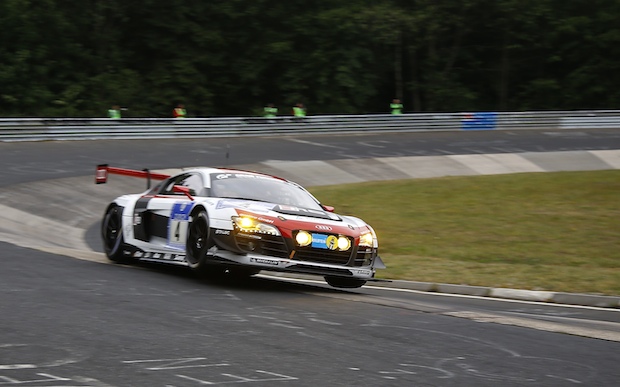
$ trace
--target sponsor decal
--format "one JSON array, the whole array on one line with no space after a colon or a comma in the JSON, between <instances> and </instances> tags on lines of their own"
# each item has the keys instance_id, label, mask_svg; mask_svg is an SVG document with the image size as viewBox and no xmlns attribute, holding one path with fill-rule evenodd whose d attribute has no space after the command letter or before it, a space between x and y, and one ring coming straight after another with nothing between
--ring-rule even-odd
<instances>
[{"instance_id":1,"label":"sponsor decal","mask_svg":"<svg viewBox=\"0 0 620 387\"><path fill-rule=\"evenodd\" d=\"M354 273L360 275L369 276L373 273L371 271L367 270L361 270L357 269L359 270L354 270Z\"/></svg>"},{"instance_id":2,"label":"sponsor decal","mask_svg":"<svg viewBox=\"0 0 620 387\"><path fill-rule=\"evenodd\" d=\"M338 244L337 241L338 241L337 237L333 235L329 235L326 239L326 245L329 250L334 250L336 249Z\"/></svg>"},{"instance_id":3,"label":"sponsor decal","mask_svg":"<svg viewBox=\"0 0 620 387\"><path fill-rule=\"evenodd\" d=\"M216 229L215 232L216 235L230 235L231 230Z\"/></svg>"},{"instance_id":4,"label":"sponsor decal","mask_svg":"<svg viewBox=\"0 0 620 387\"><path fill-rule=\"evenodd\" d=\"M331 226L323 225L315 225L315 228L319 230L327 231L331 231L333 228Z\"/></svg>"},{"instance_id":5,"label":"sponsor decal","mask_svg":"<svg viewBox=\"0 0 620 387\"><path fill-rule=\"evenodd\" d=\"M171 217L175 219L182 220L186 220L189 218L189 214L194 204L193 202L178 202L173 205L171 216Z\"/></svg>"},{"instance_id":6,"label":"sponsor decal","mask_svg":"<svg viewBox=\"0 0 620 387\"><path fill-rule=\"evenodd\" d=\"M312 233L312 240L311 247L321 249L337 250L338 246L338 237L334 235L326 235L322 234Z\"/></svg>"},{"instance_id":7,"label":"sponsor decal","mask_svg":"<svg viewBox=\"0 0 620 387\"><path fill-rule=\"evenodd\" d=\"M311 246L314 248L327 249L327 235L313 233L312 236L312 241Z\"/></svg>"},{"instance_id":8,"label":"sponsor decal","mask_svg":"<svg viewBox=\"0 0 620 387\"><path fill-rule=\"evenodd\" d=\"M262 264L275 266L279 265L279 261L261 258L250 258L250 262L256 263L258 264Z\"/></svg>"}]
</instances>

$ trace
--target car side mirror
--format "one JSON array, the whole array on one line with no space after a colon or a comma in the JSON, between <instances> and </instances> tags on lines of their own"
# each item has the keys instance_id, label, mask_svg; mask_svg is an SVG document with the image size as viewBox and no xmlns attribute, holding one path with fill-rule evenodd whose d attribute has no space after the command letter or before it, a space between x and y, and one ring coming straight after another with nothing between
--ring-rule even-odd
<instances>
[{"instance_id":1,"label":"car side mirror","mask_svg":"<svg viewBox=\"0 0 620 387\"><path fill-rule=\"evenodd\" d=\"M178 185L174 185L173 188L173 192L178 192L182 193L186 196L192 201L194 200L194 199L191 194L190 189L189 187Z\"/></svg>"},{"instance_id":2,"label":"car side mirror","mask_svg":"<svg viewBox=\"0 0 620 387\"><path fill-rule=\"evenodd\" d=\"M333 213L335 209L333 206L321 205L322 207L325 211Z\"/></svg>"}]
</instances>

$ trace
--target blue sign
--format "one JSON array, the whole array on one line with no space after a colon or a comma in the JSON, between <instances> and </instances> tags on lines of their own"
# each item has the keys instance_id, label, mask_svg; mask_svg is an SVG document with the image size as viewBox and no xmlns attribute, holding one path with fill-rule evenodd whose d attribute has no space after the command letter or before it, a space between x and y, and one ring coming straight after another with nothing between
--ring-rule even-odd
<instances>
[{"instance_id":1,"label":"blue sign","mask_svg":"<svg viewBox=\"0 0 620 387\"><path fill-rule=\"evenodd\" d=\"M465 113L465 116L462 121L462 130L493 130L496 128L497 112L479 112L477 113Z\"/></svg>"}]
</instances>

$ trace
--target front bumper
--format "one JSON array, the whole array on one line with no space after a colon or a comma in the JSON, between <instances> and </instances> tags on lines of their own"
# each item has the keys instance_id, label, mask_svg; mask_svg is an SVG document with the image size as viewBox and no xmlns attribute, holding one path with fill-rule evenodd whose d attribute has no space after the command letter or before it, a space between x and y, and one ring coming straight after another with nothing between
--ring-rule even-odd
<instances>
[{"instance_id":1,"label":"front bumper","mask_svg":"<svg viewBox=\"0 0 620 387\"><path fill-rule=\"evenodd\" d=\"M225 250L215 248L210 251L211 255L209 259L210 263L216 264L252 267L256 269L290 273L309 274L323 276L334 276L367 280L373 279L375 275L375 270L374 266L367 266L355 267L312 262L269 256L252 253L239 254ZM379 256L375 256L375 264L378 267L385 267Z\"/></svg>"}]
</instances>

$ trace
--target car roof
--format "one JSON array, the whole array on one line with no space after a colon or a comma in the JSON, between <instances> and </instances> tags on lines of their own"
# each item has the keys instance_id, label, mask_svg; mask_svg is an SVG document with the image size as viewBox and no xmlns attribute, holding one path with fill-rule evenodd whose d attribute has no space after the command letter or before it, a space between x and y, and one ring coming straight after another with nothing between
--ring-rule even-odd
<instances>
[{"instance_id":1,"label":"car roof","mask_svg":"<svg viewBox=\"0 0 620 387\"><path fill-rule=\"evenodd\" d=\"M194 167L196 168L185 169L180 173L196 172L200 173L204 175L209 175L215 173L236 173L249 174L258 176L271 178L283 181L290 182L290 181L284 178L277 176L255 171L245 170L233 168L215 167Z\"/></svg>"}]
</instances>

